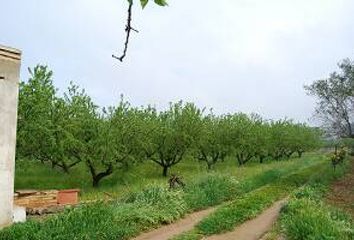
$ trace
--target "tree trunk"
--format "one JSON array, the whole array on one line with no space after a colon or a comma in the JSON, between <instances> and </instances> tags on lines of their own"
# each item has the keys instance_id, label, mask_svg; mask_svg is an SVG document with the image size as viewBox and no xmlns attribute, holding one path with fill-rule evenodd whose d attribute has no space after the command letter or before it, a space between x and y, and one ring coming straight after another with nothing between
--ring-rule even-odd
<instances>
[{"instance_id":1,"label":"tree trunk","mask_svg":"<svg viewBox=\"0 0 354 240\"><path fill-rule=\"evenodd\" d=\"M243 164L243 160L239 157L237 157L237 159L239 166L242 166Z\"/></svg>"},{"instance_id":2,"label":"tree trunk","mask_svg":"<svg viewBox=\"0 0 354 240\"><path fill-rule=\"evenodd\" d=\"M212 163L211 163L207 161L207 169L209 172L212 168Z\"/></svg>"},{"instance_id":3,"label":"tree trunk","mask_svg":"<svg viewBox=\"0 0 354 240\"><path fill-rule=\"evenodd\" d=\"M61 167L64 172L64 173L69 174L69 170L68 166L64 163L61 164L63 165L59 165L57 166Z\"/></svg>"},{"instance_id":4,"label":"tree trunk","mask_svg":"<svg viewBox=\"0 0 354 240\"><path fill-rule=\"evenodd\" d=\"M303 153L302 151L298 151L298 157L301 158Z\"/></svg>"},{"instance_id":5,"label":"tree trunk","mask_svg":"<svg viewBox=\"0 0 354 240\"><path fill-rule=\"evenodd\" d=\"M99 185L99 183L103 178L108 176L112 174L112 171L107 170L107 171L99 173L98 175L92 176L93 183L92 181L92 183L94 188L97 188Z\"/></svg>"},{"instance_id":6,"label":"tree trunk","mask_svg":"<svg viewBox=\"0 0 354 240\"><path fill-rule=\"evenodd\" d=\"M96 170L93 164L90 160L86 160L86 163L89 168L91 174L92 180L92 185L95 189L96 188L99 186L99 183L103 178L108 176L112 174L113 172L113 165L111 164L107 166L106 165L107 169L103 172L101 172L97 174Z\"/></svg>"},{"instance_id":7,"label":"tree trunk","mask_svg":"<svg viewBox=\"0 0 354 240\"><path fill-rule=\"evenodd\" d=\"M94 188L98 188L100 179L99 179L95 177L92 178L93 182L92 180L92 185Z\"/></svg>"},{"instance_id":8,"label":"tree trunk","mask_svg":"<svg viewBox=\"0 0 354 240\"><path fill-rule=\"evenodd\" d=\"M167 166L163 166L163 171L162 175L165 177L167 177L169 167Z\"/></svg>"},{"instance_id":9,"label":"tree trunk","mask_svg":"<svg viewBox=\"0 0 354 240\"><path fill-rule=\"evenodd\" d=\"M51 166L53 170L57 164L56 162L52 161L51 162Z\"/></svg>"}]
</instances>

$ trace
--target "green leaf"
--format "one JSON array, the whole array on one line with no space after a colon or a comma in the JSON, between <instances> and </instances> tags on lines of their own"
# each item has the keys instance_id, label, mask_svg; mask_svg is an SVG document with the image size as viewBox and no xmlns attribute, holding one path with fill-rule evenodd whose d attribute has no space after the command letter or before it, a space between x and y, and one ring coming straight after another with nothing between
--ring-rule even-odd
<instances>
[{"instance_id":1,"label":"green leaf","mask_svg":"<svg viewBox=\"0 0 354 240\"><path fill-rule=\"evenodd\" d=\"M166 1L167 0L154 0L155 3L160 6L167 6L168 5Z\"/></svg>"},{"instance_id":2,"label":"green leaf","mask_svg":"<svg viewBox=\"0 0 354 240\"><path fill-rule=\"evenodd\" d=\"M149 0L140 0L142 8L144 9L147 4Z\"/></svg>"}]
</instances>

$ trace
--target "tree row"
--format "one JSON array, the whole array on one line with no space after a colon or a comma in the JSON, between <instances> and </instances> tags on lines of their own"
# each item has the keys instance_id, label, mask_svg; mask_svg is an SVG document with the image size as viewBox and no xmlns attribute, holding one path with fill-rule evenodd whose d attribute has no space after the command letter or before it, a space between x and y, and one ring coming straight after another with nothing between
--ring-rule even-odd
<instances>
[{"instance_id":1,"label":"tree row","mask_svg":"<svg viewBox=\"0 0 354 240\"><path fill-rule=\"evenodd\" d=\"M249 115L241 113L218 115L199 108L192 103L185 103L181 102L173 103L165 110L159 111L154 107L150 106L142 107L133 107L121 97L116 105L106 108L101 108L97 106L84 90L71 83L64 95L59 94L52 81L52 73L46 66L37 66L30 72L31 78L26 82L22 82L20 86L18 130L17 145L17 158L27 158L36 159L55 168L59 168L68 173L70 169L78 164L84 164L91 176L93 186L97 187L102 179L110 175L117 169L130 166L145 161L151 161L160 166L163 176L167 176L170 168L184 160L187 155L192 156L197 160L205 163L207 169L212 169L215 164L224 161L226 157L233 158L238 165L243 165L252 160L261 163L269 159L281 160L295 155L301 157L304 152L312 150L319 146L321 132L317 129L285 119L276 121L266 120L257 115Z\"/></svg>"}]
</instances>

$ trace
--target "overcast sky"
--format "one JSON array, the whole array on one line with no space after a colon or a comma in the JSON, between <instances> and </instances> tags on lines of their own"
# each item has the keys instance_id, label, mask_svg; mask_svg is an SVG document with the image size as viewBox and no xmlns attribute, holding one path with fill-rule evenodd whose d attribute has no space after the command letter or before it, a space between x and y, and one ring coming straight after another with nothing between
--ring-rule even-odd
<instances>
[{"instance_id":1,"label":"overcast sky","mask_svg":"<svg viewBox=\"0 0 354 240\"><path fill-rule=\"evenodd\" d=\"M54 72L54 84L62 91L72 80L86 90L100 106L114 104L122 93L135 105L153 104L159 107L166 107L168 102L180 100L192 101L201 107L213 107L215 112L221 113L241 111L250 113L257 112L267 118L277 118L288 117L300 121L306 121L311 118L314 107L314 101L304 93L303 85L325 77L335 69L338 61L354 55L354 0L194 0L169 0L169 6L162 8L150 3L143 11L136 3L133 10L133 26L141 32L133 33L125 62L121 63L111 58L112 53L119 55L123 48L127 3L123 0L0 0L0 44L16 47L23 51L22 80L28 79L27 67L32 67L39 63L48 65Z\"/></svg>"}]
</instances>

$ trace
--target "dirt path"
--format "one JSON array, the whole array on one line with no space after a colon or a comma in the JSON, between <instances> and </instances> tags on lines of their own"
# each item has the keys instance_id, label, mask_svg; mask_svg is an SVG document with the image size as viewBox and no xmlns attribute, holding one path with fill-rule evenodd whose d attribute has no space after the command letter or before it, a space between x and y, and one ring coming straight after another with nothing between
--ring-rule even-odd
<instances>
[{"instance_id":1,"label":"dirt path","mask_svg":"<svg viewBox=\"0 0 354 240\"><path fill-rule=\"evenodd\" d=\"M274 203L273 205L255 218L244 223L240 226L236 227L234 231L223 234L217 235L213 235L205 239L212 240L258 240L267 232L271 229L273 225L276 221L279 215L280 210L285 203L287 199L283 199Z\"/></svg>"},{"instance_id":2,"label":"dirt path","mask_svg":"<svg viewBox=\"0 0 354 240\"><path fill-rule=\"evenodd\" d=\"M174 236L186 231L192 230L197 223L205 217L214 211L217 208L210 208L205 210L204 210L187 215L186 217L172 224L164 226L149 232L144 233L133 239L134 240L167 240L173 237Z\"/></svg>"}]
</instances>

